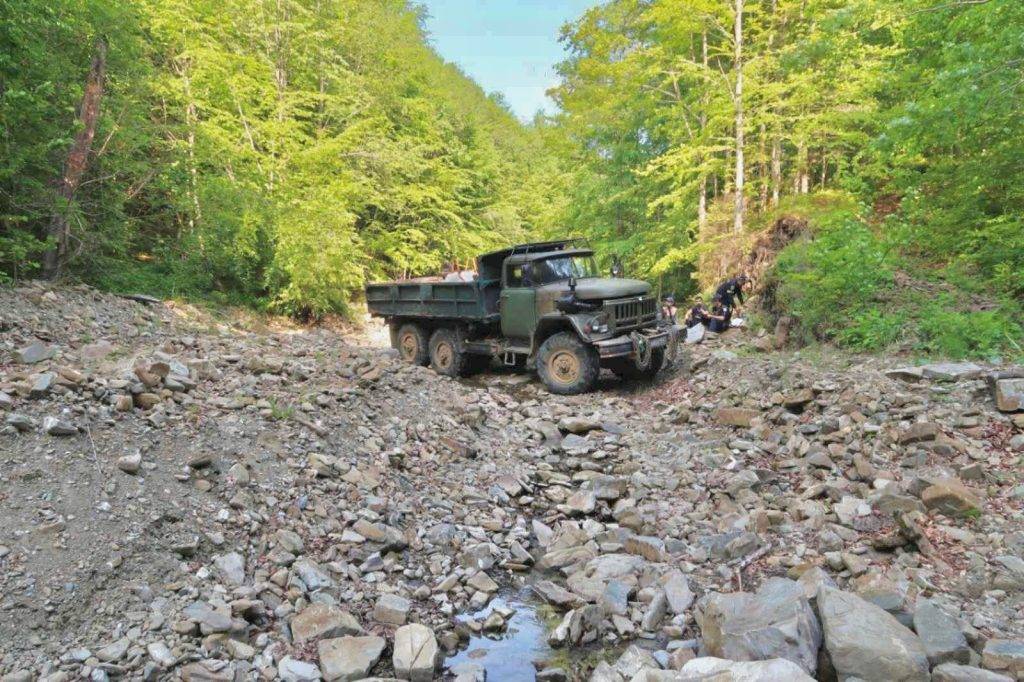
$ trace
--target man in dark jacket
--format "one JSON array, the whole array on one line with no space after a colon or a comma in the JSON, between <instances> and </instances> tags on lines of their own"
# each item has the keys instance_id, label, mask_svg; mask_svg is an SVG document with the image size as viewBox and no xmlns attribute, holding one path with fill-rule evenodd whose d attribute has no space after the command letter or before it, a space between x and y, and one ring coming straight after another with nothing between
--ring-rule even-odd
<instances>
[{"instance_id":1,"label":"man in dark jacket","mask_svg":"<svg viewBox=\"0 0 1024 682\"><path fill-rule=\"evenodd\" d=\"M731 312L735 306L736 302L744 304L744 289L749 281L749 279L744 273L738 276L731 278L720 284L715 293L714 300L720 303Z\"/></svg>"}]
</instances>

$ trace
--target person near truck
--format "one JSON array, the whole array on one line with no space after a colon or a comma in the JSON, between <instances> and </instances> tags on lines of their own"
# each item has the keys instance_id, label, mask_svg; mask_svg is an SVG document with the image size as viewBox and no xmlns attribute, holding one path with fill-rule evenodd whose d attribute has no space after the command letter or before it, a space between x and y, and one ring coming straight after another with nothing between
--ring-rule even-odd
<instances>
[{"instance_id":1,"label":"person near truck","mask_svg":"<svg viewBox=\"0 0 1024 682\"><path fill-rule=\"evenodd\" d=\"M687 328L691 328L699 324L703 324L707 326L710 319L710 314L701 296L695 297L693 306L689 310L685 318L684 323Z\"/></svg>"},{"instance_id":2,"label":"person near truck","mask_svg":"<svg viewBox=\"0 0 1024 682\"><path fill-rule=\"evenodd\" d=\"M741 274L722 283L716 290L713 301L713 317L721 318L709 325L710 330L718 332L727 330L731 326L733 314L738 310L737 303L744 304L744 291L750 283L749 277L745 274Z\"/></svg>"},{"instance_id":3,"label":"person near truck","mask_svg":"<svg viewBox=\"0 0 1024 682\"><path fill-rule=\"evenodd\" d=\"M676 324L678 311L674 296L670 294L664 297L661 313L662 311L662 319L669 324Z\"/></svg>"}]
</instances>

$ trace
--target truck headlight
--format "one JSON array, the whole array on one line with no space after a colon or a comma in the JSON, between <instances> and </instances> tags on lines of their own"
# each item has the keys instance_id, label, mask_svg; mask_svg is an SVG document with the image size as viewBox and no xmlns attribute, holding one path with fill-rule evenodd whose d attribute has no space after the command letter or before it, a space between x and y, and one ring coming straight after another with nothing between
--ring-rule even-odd
<instances>
[{"instance_id":1,"label":"truck headlight","mask_svg":"<svg viewBox=\"0 0 1024 682\"><path fill-rule=\"evenodd\" d=\"M602 314L594 317L587 321L584 328L587 333L603 334L608 332L609 328L606 317Z\"/></svg>"}]
</instances>

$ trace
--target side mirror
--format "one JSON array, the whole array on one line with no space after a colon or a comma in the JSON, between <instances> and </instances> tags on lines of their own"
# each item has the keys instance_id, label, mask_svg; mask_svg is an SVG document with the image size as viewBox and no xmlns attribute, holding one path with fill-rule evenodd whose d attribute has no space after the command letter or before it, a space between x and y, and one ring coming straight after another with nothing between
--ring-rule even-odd
<instances>
[{"instance_id":1,"label":"side mirror","mask_svg":"<svg viewBox=\"0 0 1024 682\"><path fill-rule=\"evenodd\" d=\"M568 284L571 293L575 294L575 291L577 287L577 280L575 276L570 276Z\"/></svg>"},{"instance_id":2,"label":"side mirror","mask_svg":"<svg viewBox=\"0 0 1024 682\"><path fill-rule=\"evenodd\" d=\"M611 267L611 276L614 278L619 278L623 276L623 267L620 256L615 255L613 259Z\"/></svg>"}]
</instances>

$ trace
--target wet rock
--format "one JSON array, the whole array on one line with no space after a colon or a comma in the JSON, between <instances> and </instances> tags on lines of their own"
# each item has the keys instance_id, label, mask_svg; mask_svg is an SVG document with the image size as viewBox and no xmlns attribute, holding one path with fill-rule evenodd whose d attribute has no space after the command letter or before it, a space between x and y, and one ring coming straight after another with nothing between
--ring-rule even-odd
<instances>
[{"instance_id":1,"label":"wet rock","mask_svg":"<svg viewBox=\"0 0 1024 682\"><path fill-rule=\"evenodd\" d=\"M375 636L351 636L323 640L318 643L318 651L321 671L326 682L348 682L365 678L380 659L386 647L386 639Z\"/></svg>"},{"instance_id":2,"label":"wet rock","mask_svg":"<svg viewBox=\"0 0 1024 682\"><path fill-rule=\"evenodd\" d=\"M818 653L822 639L821 629L801 586L796 582L780 578L771 578L763 584L756 594L745 593L711 594L700 602L697 615L706 650L713 656L742 661L753 661L783 658L792 661L811 674L816 671Z\"/></svg>"},{"instance_id":3,"label":"wet rock","mask_svg":"<svg viewBox=\"0 0 1024 682\"><path fill-rule=\"evenodd\" d=\"M929 678L929 667L926 653L919 639L892 616L880 608L852 594L828 587L821 587L817 596L817 604L824 632L824 645L832 665L841 680L855 678L886 680L897 682L926 682Z\"/></svg>"},{"instance_id":4,"label":"wet rock","mask_svg":"<svg viewBox=\"0 0 1024 682\"><path fill-rule=\"evenodd\" d=\"M438 662L439 649L435 635L431 629L421 624L411 624L400 627L395 633L393 663L396 677L414 682L428 682L434 678L434 672Z\"/></svg>"},{"instance_id":5,"label":"wet rock","mask_svg":"<svg viewBox=\"0 0 1024 682\"><path fill-rule=\"evenodd\" d=\"M582 604L580 597L550 581L539 581L532 585L532 591L547 603L560 609L566 609L573 608Z\"/></svg>"},{"instance_id":6,"label":"wet rock","mask_svg":"<svg viewBox=\"0 0 1024 682\"><path fill-rule=\"evenodd\" d=\"M970 661L970 651L965 637L953 618L945 613L932 601L925 599L918 599L913 619L914 628L924 647L929 661L932 666L947 662L966 663Z\"/></svg>"}]
</instances>

